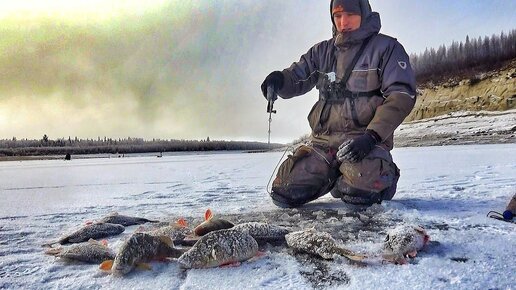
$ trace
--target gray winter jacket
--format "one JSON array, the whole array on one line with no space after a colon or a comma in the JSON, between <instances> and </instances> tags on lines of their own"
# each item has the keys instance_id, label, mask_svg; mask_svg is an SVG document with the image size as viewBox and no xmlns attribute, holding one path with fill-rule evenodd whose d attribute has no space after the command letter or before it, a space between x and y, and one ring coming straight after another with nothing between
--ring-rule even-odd
<instances>
[{"instance_id":1,"label":"gray winter jacket","mask_svg":"<svg viewBox=\"0 0 516 290\"><path fill-rule=\"evenodd\" d=\"M363 20L360 28L347 34L344 39L339 39L342 35L333 38L316 44L296 62L282 72L285 78L285 82L278 95L283 98L290 98L304 94L312 89L320 82L321 76L331 72L335 73L337 82L344 76L344 72L349 65L365 39L370 37L369 42L354 67L346 85L348 90L354 92L365 92L378 91L374 96L348 98L343 98L338 102L327 102L325 94L318 86L320 97L307 118L313 131L311 137L313 142L318 142L336 148L344 141L360 134L367 129L374 130L381 137L385 148L390 150L393 146L393 132L411 111L415 103L416 91L416 85L414 73L409 62L409 58L402 45L394 38L378 33L381 27L379 13L372 12Z\"/></svg>"}]
</instances>

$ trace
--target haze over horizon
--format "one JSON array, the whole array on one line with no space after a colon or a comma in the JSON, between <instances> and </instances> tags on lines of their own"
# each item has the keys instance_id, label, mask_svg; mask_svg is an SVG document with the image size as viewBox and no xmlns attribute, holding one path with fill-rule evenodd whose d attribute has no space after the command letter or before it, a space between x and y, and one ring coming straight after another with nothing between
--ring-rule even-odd
<instances>
[{"instance_id":1,"label":"haze over horizon","mask_svg":"<svg viewBox=\"0 0 516 290\"><path fill-rule=\"evenodd\" d=\"M171 139L218 139L267 141L268 113L259 86L269 72L287 67L316 43L332 37L328 3L320 0L252 1L163 0L146 2L114 0L108 1L48 1L20 0L0 2L0 71L0 139L21 138L40 139L45 133L52 139L63 137L95 138L102 136L117 138L132 137ZM371 0L373 10L379 12L382 20L382 33L398 38L409 53L419 53L428 48L475 37L497 34L516 28L516 1L413 1L403 0L387 1ZM288 142L310 132L306 116L318 96L314 90L309 94L285 101L280 99L274 105L279 114L273 115L271 142Z\"/></svg>"}]
</instances>

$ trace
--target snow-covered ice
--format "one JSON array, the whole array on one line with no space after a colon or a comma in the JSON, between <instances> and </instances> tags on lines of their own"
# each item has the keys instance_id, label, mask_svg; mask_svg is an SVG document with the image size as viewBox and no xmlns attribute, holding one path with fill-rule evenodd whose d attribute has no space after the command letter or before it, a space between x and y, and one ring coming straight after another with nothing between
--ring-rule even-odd
<instances>
[{"instance_id":1,"label":"snow-covered ice","mask_svg":"<svg viewBox=\"0 0 516 290\"><path fill-rule=\"evenodd\" d=\"M114 211L125 214L161 220L171 220L180 216L201 218L206 208L211 208L215 213L259 217L274 213L278 223L291 222L301 228L316 224L328 226L357 222L353 216L345 216L350 209L328 195L298 210L278 210L270 201L265 188L270 176L282 153L237 153L184 155L103 159L78 159L67 162L59 160L0 162L0 289L83 289L114 288L156 289L310 289L318 285L313 276L323 280L329 274L339 283L319 284L337 289L515 289L516 225L487 218L486 213L491 210L502 211L516 190L516 144L406 148L394 149L393 155L402 173L395 200L373 207L373 217L358 215L359 220L371 218L377 231L355 225L350 239L342 242L355 251L373 252L380 248L386 231L401 222L420 224L425 227L432 240L431 246L408 265L376 264L360 267L338 259L334 262L320 261L306 263L287 252L269 252L267 256L243 264L239 267L183 271L174 263L152 263L152 271L136 271L125 277L114 277L101 273L95 265L67 264L53 257L44 255L40 245L75 229L88 221L98 219ZM131 226L121 236L108 238L109 246L115 248L138 226ZM312 220L306 220L306 211L312 211ZM311 271L319 275L306 275Z\"/></svg>"}]
</instances>

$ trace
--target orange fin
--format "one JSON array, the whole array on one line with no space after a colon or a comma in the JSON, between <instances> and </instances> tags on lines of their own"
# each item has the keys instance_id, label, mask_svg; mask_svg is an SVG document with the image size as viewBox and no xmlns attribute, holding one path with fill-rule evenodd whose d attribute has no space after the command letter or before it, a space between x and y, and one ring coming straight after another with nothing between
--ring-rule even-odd
<instances>
[{"instance_id":1,"label":"orange fin","mask_svg":"<svg viewBox=\"0 0 516 290\"><path fill-rule=\"evenodd\" d=\"M205 213L205 220L210 220L213 216L212 211L208 208Z\"/></svg>"},{"instance_id":2,"label":"orange fin","mask_svg":"<svg viewBox=\"0 0 516 290\"><path fill-rule=\"evenodd\" d=\"M177 220L176 225L181 226L179 227L184 227L184 228L188 227L187 221L183 218L181 218Z\"/></svg>"},{"instance_id":3,"label":"orange fin","mask_svg":"<svg viewBox=\"0 0 516 290\"><path fill-rule=\"evenodd\" d=\"M115 261L111 260L107 260L103 262L102 262L99 267L99 269L103 270L104 271L110 271L112 269L113 263Z\"/></svg>"}]
</instances>

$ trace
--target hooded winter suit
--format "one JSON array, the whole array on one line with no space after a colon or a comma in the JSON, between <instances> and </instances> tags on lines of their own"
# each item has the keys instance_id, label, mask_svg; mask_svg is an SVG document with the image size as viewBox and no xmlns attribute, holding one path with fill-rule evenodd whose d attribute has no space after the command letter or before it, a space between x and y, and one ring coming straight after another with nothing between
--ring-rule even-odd
<instances>
[{"instance_id":1,"label":"hooded winter suit","mask_svg":"<svg viewBox=\"0 0 516 290\"><path fill-rule=\"evenodd\" d=\"M391 199L395 192L399 174L399 170L392 160L390 151L393 147L393 132L411 111L415 103L416 91L415 77L409 62L409 58L402 45L394 38L379 33L381 26L379 13L372 12L368 0L331 0L329 9L334 9L336 2L341 2L350 9L359 9L362 17L360 28L344 33L337 33L335 23L333 28L334 36L315 45L295 63L281 72L284 81L278 92L280 97L286 99L305 94L316 86L319 91L319 98L307 117L312 130L310 144L299 147L283 162L273 183L271 195L274 202L280 206L295 207L315 199L331 191L332 195L352 204L371 204ZM366 130L374 132L378 139L376 146L359 162L338 161L335 155L340 145L359 136L363 135Z\"/></svg>"}]
</instances>

